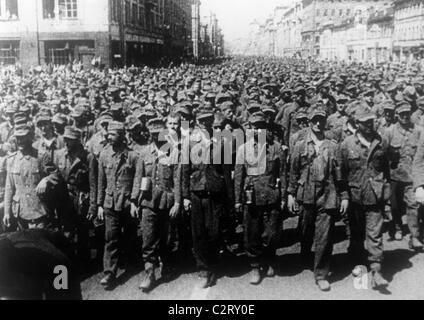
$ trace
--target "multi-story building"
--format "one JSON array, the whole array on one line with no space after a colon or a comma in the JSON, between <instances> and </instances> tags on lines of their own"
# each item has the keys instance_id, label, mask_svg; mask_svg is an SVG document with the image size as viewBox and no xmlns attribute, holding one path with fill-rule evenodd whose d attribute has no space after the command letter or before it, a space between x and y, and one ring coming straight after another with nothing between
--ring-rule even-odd
<instances>
[{"instance_id":1,"label":"multi-story building","mask_svg":"<svg viewBox=\"0 0 424 320\"><path fill-rule=\"evenodd\" d=\"M322 59L337 60L344 60L368 62L376 64L382 61L386 61L391 58L392 46L392 38L394 26L393 23L393 8L387 7L368 15L367 12L358 10L355 16L344 20L339 23L335 24L331 22L323 25L320 30L320 53L319 57Z\"/></svg>"},{"instance_id":2,"label":"multi-story building","mask_svg":"<svg viewBox=\"0 0 424 320\"><path fill-rule=\"evenodd\" d=\"M424 51L424 0L398 0L393 4L395 5L394 20L394 41L393 45L394 59L403 61L409 59L413 59L414 56L423 55Z\"/></svg>"},{"instance_id":3,"label":"multi-story building","mask_svg":"<svg viewBox=\"0 0 424 320\"><path fill-rule=\"evenodd\" d=\"M65 64L75 60L80 60L88 66L94 57L101 58L101 62L106 65L116 65L149 63L163 55L165 20L172 29L171 40L180 39L184 42L190 42L189 36L191 19L190 0L30 0L0 0L0 63L11 64L20 61L24 67L34 65L47 63L58 64ZM176 9L172 17L165 17L173 11L165 11L165 4L169 6L169 2L173 4Z\"/></svg>"}]
</instances>

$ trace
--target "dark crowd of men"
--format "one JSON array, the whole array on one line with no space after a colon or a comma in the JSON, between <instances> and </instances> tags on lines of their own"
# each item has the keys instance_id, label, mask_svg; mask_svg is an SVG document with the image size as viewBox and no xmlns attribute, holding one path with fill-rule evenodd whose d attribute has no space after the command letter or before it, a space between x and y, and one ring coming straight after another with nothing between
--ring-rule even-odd
<instances>
[{"instance_id":1,"label":"dark crowd of men","mask_svg":"<svg viewBox=\"0 0 424 320\"><path fill-rule=\"evenodd\" d=\"M216 283L223 250L231 252L241 226L243 240L239 244L247 257L251 268L250 283L258 286L264 277L275 277L276 251L281 245L284 219L292 215L299 215L298 231L302 259L313 262L315 281L321 291L330 291L329 278L336 223L342 221L345 226L352 266L366 265L371 275L373 289L381 290L390 284L384 277L384 253L383 232L387 230L392 241L400 241L407 237L410 249L419 252L424 248L420 213L424 198L424 78L420 66L391 63L375 65L337 62L322 62L288 59L235 58L216 63L199 66L187 64L165 68L79 69L61 68L36 68L27 73L4 70L0 76L0 171L1 233L35 229L53 230L62 234L72 242L78 260L86 264L96 255L102 259L104 274L100 284L109 289L116 283L119 269L127 264L144 264L139 288L148 293L161 281L169 281L181 271L181 261L191 256L198 270L200 286L206 288ZM224 144L231 147L231 162L183 160L182 136L189 136L188 150L202 153L203 159L213 159ZM252 150L246 143L236 146L231 135L213 135L223 132L253 132ZM261 147L258 134L266 132L266 144ZM257 161L259 153L264 156L265 162Z\"/></svg>"}]
</instances>

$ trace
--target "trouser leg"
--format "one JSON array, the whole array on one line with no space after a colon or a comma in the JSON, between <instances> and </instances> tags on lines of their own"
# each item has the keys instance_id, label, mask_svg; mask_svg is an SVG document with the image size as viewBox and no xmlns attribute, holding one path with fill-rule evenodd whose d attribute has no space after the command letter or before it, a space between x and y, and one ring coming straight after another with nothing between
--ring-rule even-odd
<instances>
[{"instance_id":1,"label":"trouser leg","mask_svg":"<svg viewBox=\"0 0 424 320\"><path fill-rule=\"evenodd\" d=\"M143 243L142 246L142 254L145 267L146 270L156 267L159 265L158 253L160 241L159 226L159 217L156 212L155 212L149 208L142 208L142 216L141 223Z\"/></svg>"},{"instance_id":2,"label":"trouser leg","mask_svg":"<svg viewBox=\"0 0 424 320\"><path fill-rule=\"evenodd\" d=\"M197 266L201 270L210 271L213 266L217 261L219 250L219 223L222 212L223 206L220 202L219 197L208 196L206 197L202 197L192 192L192 211L191 220L193 240L193 251Z\"/></svg>"},{"instance_id":3,"label":"trouser leg","mask_svg":"<svg viewBox=\"0 0 424 320\"><path fill-rule=\"evenodd\" d=\"M120 214L122 213L109 209L105 209L105 237L104 260L104 272L109 274L116 275L118 270L119 252L119 246L121 235L121 219Z\"/></svg>"},{"instance_id":4,"label":"trouser leg","mask_svg":"<svg viewBox=\"0 0 424 320\"><path fill-rule=\"evenodd\" d=\"M313 242L316 215L314 211L314 206L303 206L302 214L300 219L299 226L301 241L301 253L302 257L307 258L311 253Z\"/></svg>"},{"instance_id":5,"label":"trouser leg","mask_svg":"<svg viewBox=\"0 0 424 320\"><path fill-rule=\"evenodd\" d=\"M365 207L366 225L366 248L368 252L368 260L370 264L381 264L383 257L383 237L382 233L383 221L383 217L381 211L378 207Z\"/></svg>"},{"instance_id":6,"label":"trouser leg","mask_svg":"<svg viewBox=\"0 0 424 320\"><path fill-rule=\"evenodd\" d=\"M274 265L276 256L276 251L278 247L281 237L281 224L282 219L280 210L276 208L267 208L264 213L264 231L262 237L262 241L264 248L264 263L270 265Z\"/></svg>"},{"instance_id":7,"label":"trouser leg","mask_svg":"<svg viewBox=\"0 0 424 320\"><path fill-rule=\"evenodd\" d=\"M333 239L332 239L334 227L334 217L331 213L326 210L316 208L315 231L314 235L315 247L314 272L315 280L326 280L328 276L330 269L330 262L332 254L333 248Z\"/></svg>"},{"instance_id":8,"label":"trouser leg","mask_svg":"<svg viewBox=\"0 0 424 320\"><path fill-rule=\"evenodd\" d=\"M357 264L365 263L365 251L364 247L365 233L365 210L362 206L358 204L352 203L352 204L348 211L349 222L351 233L350 241L348 249L349 253Z\"/></svg>"},{"instance_id":9,"label":"trouser leg","mask_svg":"<svg viewBox=\"0 0 424 320\"><path fill-rule=\"evenodd\" d=\"M403 203L403 195L404 189L402 183L397 181L391 181L391 210L392 220L390 223L390 229L389 231L392 237L397 231L402 231L402 225Z\"/></svg>"},{"instance_id":10,"label":"trouser leg","mask_svg":"<svg viewBox=\"0 0 424 320\"><path fill-rule=\"evenodd\" d=\"M244 244L246 253L249 259L250 264L252 268L258 268L260 265L260 259L263 253L262 240L261 236L264 230L263 211L259 208L255 206L250 205L246 205L244 209Z\"/></svg>"},{"instance_id":11,"label":"trouser leg","mask_svg":"<svg viewBox=\"0 0 424 320\"><path fill-rule=\"evenodd\" d=\"M407 185L404 189L403 197L406 208L407 222L411 237L420 239L419 217L418 212L419 207L415 195L414 190L412 185Z\"/></svg>"}]
</instances>

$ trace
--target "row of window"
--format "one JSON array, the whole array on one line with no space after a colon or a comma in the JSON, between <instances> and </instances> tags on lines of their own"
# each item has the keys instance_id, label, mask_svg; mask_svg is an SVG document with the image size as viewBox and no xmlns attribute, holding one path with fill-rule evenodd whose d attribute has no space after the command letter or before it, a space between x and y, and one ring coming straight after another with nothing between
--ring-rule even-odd
<instances>
[{"instance_id":1,"label":"row of window","mask_svg":"<svg viewBox=\"0 0 424 320\"><path fill-rule=\"evenodd\" d=\"M75 19L78 15L77 0L42 0L42 10L44 19L53 19L57 17L63 19ZM0 0L0 20L16 20L19 18L18 9L18 0Z\"/></svg>"},{"instance_id":2,"label":"row of window","mask_svg":"<svg viewBox=\"0 0 424 320\"><path fill-rule=\"evenodd\" d=\"M338 10L334 9L328 10L330 9L325 9L321 11L322 10L318 9L316 11L316 16L319 17L321 16L321 12L323 17L330 16L334 17L335 16L340 16L338 17L346 16L350 16L351 12L351 9L345 9L347 10L340 9Z\"/></svg>"},{"instance_id":3,"label":"row of window","mask_svg":"<svg viewBox=\"0 0 424 320\"><path fill-rule=\"evenodd\" d=\"M408 17L411 17L416 15L422 13L423 5L422 3L418 3L413 5L397 10L396 15L396 17L400 19Z\"/></svg>"}]
</instances>

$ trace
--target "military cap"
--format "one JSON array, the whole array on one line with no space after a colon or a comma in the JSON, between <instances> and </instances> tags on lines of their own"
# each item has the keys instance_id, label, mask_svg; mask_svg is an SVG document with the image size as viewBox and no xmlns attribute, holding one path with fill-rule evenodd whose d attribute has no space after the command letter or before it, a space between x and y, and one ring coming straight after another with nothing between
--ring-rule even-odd
<instances>
[{"instance_id":1,"label":"military cap","mask_svg":"<svg viewBox=\"0 0 424 320\"><path fill-rule=\"evenodd\" d=\"M336 97L336 101L339 103L348 102L350 100L347 96L343 95L339 95Z\"/></svg>"},{"instance_id":2,"label":"military cap","mask_svg":"<svg viewBox=\"0 0 424 320\"><path fill-rule=\"evenodd\" d=\"M28 119L25 114L21 113L18 113L14 115L14 122L15 126L23 125L28 123Z\"/></svg>"},{"instance_id":3,"label":"military cap","mask_svg":"<svg viewBox=\"0 0 424 320\"><path fill-rule=\"evenodd\" d=\"M262 123L266 123L266 120L264 114L261 112L257 112L249 116L248 122L251 124Z\"/></svg>"},{"instance_id":4,"label":"military cap","mask_svg":"<svg viewBox=\"0 0 424 320\"><path fill-rule=\"evenodd\" d=\"M298 94L304 94L305 92L305 88L302 86L297 86L293 91L293 93Z\"/></svg>"},{"instance_id":5,"label":"military cap","mask_svg":"<svg viewBox=\"0 0 424 320\"><path fill-rule=\"evenodd\" d=\"M275 114L276 112L276 110L270 106L266 105L263 105L261 108L261 110L264 114L269 113Z\"/></svg>"},{"instance_id":6,"label":"military cap","mask_svg":"<svg viewBox=\"0 0 424 320\"><path fill-rule=\"evenodd\" d=\"M112 103L111 110L112 111L119 111L123 110L123 106L122 103L114 103L113 105Z\"/></svg>"},{"instance_id":7,"label":"military cap","mask_svg":"<svg viewBox=\"0 0 424 320\"><path fill-rule=\"evenodd\" d=\"M136 116L128 116L126 119L126 126L127 130L133 130L139 126L141 125L141 124Z\"/></svg>"},{"instance_id":8,"label":"military cap","mask_svg":"<svg viewBox=\"0 0 424 320\"><path fill-rule=\"evenodd\" d=\"M225 122L226 122L226 118L219 114L216 114L214 119L213 126L214 127L220 127L224 126Z\"/></svg>"},{"instance_id":9,"label":"military cap","mask_svg":"<svg viewBox=\"0 0 424 320\"><path fill-rule=\"evenodd\" d=\"M67 126L65 129L63 137L68 139L75 140L80 140L81 138L81 131L71 126Z\"/></svg>"},{"instance_id":10,"label":"military cap","mask_svg":"<svg viewBox=\"0 0 424 320\"><path fill-rule=\"evenodd\" d=\"M424 96L419 98L418 98L416 102L418 106L419 106L423 107L424 105Z\"/></svg>"},{"instance_id":11,"label":"military cap","mask_svg":"<svg viewBox=\"0 0 424 320\"><path fill-rule=\"evenodd\" d=\"M110 132L120 132L120 133L125 131L125 127L123 123L121 122L116 121L112 121L109 123L108 130Z\"/></svg>"},{"instance_id":12,"label":"military cap","mask_svg":"<svg viewBox=\"0 0 424 320\"><path fill-rule=\"evenodd\" d=\"M233 102L229 101L227 101L221 104L221 109L222 111L229 110L233 110L234 106Z\"/></svg>"},{"instance_id":13,"label":"military cap","mask_svg":"<svg viewBox=\"0 0 424 320\"><path fill-rule=\"evenodd\" d=\"M100 116L99 120L99 124L109 123L113 121L113 119L111 115L109 114L104 114Z\"/></svg>"},{"instance_id":14,"label":"military cap","mask_svg":"<svg viewBox=\"0 0 424 320\"><path fill-rule=\"evenodd\" d=\"M308 119L308 114L304 111L300 111L298 112L297 112L295 116L296 120Z\"/></svg>"},{"instance_id":15,"label":"military cap","mask_svg":"<svg viewBox=\"0 0 424 320\"><path fill-rule=\"evenodd\" d=\"M176 106L175 112L181 115L186 116L190 116L192 114L190 109L186 106L185 105L181 105L177 107Z\"/></svg>"},{"instance_id":16,"label":"military cap","mask_svg":"<svg viewBox=\"0 0 424 320\"><path fill-rule=\"evenodd\" d=\"M30 134L31 133L31 129L27 124L23 124L16 127L14 131L14 136L17 137L24 137Z\"/></svg>"},{"instance_id":17,"label":"military cap","mask_svg":"<svg viewBox=\"0 0 424 320\"><path fill-rule=\"evenodd\" d=\"M309 113L309 120L311 120L315 118L316 117L322 117L327 118L327 114L323 108L319 107L312 109L312 112Z\"/></svg>"},{"instance_id":18,"label":"military cap","mask_svg":"<svg viewBox=\"0 0 424 320\"><path fill-rule=\"evenodd\" d=\"M261 108L262 108L260 104L256 103L252 103L248 105L247 110L248 112L252 114L261 110Z\"/></svg>"},{"instance_id":19,"label":"military cap","mask_svg":"<svg viewBox=\"0 0 424 320\"><path fill-rule=\"evenodd\" d=\"M74 117L80 117L84 115L86 111L86 108L82 105L76 105L73 112L72 112L71 116Z\"/></svg>"},{"instance_id":20,"label":"military cap","mask_svg":"<svg viewBox=\"0 0 424 320\"><path fill-rule=\"evenodd\" d=\"M365 122L369 120L375 120L376 118L376 116L368 106L362 104L358 110L356 111L355 116L356 120L360 122Z\"/></svg>"},{"instance_id":21,"label":"military cap","mask_svg":"<svg viewBox=\"0 0 424 320\"><path fill-rule=\"evenodd\" d=\"M204 107L200 109L198 114L196 116L197 120L199 120L214 117L214 110L212 108L205 106Z\"/></svg>"},{"instance_id":22,"label":"military cap","mask_svg":"<svg viewBox=\"0 0 424 320\"><path fill-rule=\"evenodd\" d=\"M396 104L396 113L399 114L405 112L411 112L412 109L410 104L406 101L403 101Z\"/></svg>"},{"instance_id":23,"label":"military cap","mask_svg":"<svg viewBox=\"0 0 424 320\"><path fill-rule=\"evenodd\" d=\"M394 111L396 107L394 103L390 101L387 101L382 103L383 109L384 110L390 110Z\"/></svg>"},{"instance_id":24,"label":"military cap","mask_svg":"<svg viewBox=\"0 0 424 320\"><path fill-rule=\"evenodd\" d=\"M28 104L24 104L20 106L18 110L19 112L23 112L26 113L30 111L31 110Z\"/></svg>"},{"instance_id":25,"label":"military cap","mask_svg":"<svg viewBox=\"0 0 424 320\"><path fill-rule=\"evenodd\" d=\"M387 87L387 92L389 92L396 91L398 87L397 84L394 83L390 85Z\"/></svg>"},{"instance_id":26,"label":"military cap","mask_svg":"<svg viewBox=\"0 0 424 320\"><path fill-rule=\"evenodd\" d=\"M50 116L44 115L40 115L36 120L36 124L37 126L41 124L39 123L43 123L47 122L50 123L52 122L52 118Z\"/></svg>"},{"instance_id":27,"label":"military cap","mask_svg":"<svg viewBox=\"0 0 424 320\"><path fill-rule=\"evenodd\" d=\"M226 93L221 93L217 95L216 99L216 103L219 104L224 102L227 101L231 100L231 98L232 98L230 94Z\"/></svg>"},{"instance_id":28,"label":"military cap","mask_svg":"<svg viewBox=\"0 0 424 320\"><path fill-rule=\"evenodd\" d=\"M153 134L162 132L166 127L164 122L162 118L155 118L148 121L147 125L149 132Z\"/></svg>"},{"instance_id":29,"label":"military cap","mask_svg":"<svg viewBox=\"0 0 424 320\"><path fill-rule=\"evenodd\" d=\"M61 114L57 114L53 116L52 121L52 122L57 124L66 125L68 121L67 122L67 117L65 115Z\"/></svg>"},{"instance_id":30,"label":"military cap","mask_svg":"<svg viewBox=\"0 0 424 320\"><path fill-rule=\"evenodd\" d=\"M15 104L10 104L6 107L5 112L7 114L13 114L17 112L18 110L17 106L13 105Z\"/></svg>"},{"instance_id":31,"label":"military cap","mask_svg":"<svg viewBox=\"0 0 424 320\"><path fill-rule=\"evenodd\" d=\"M365 96L367 96L374 95L375 91L374 90L370 88L370 89L365 90L363 94Z\"/></svg>"}]
</instances>

